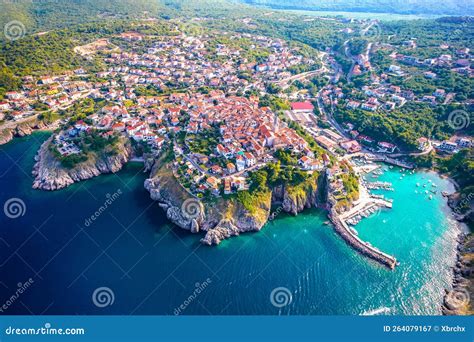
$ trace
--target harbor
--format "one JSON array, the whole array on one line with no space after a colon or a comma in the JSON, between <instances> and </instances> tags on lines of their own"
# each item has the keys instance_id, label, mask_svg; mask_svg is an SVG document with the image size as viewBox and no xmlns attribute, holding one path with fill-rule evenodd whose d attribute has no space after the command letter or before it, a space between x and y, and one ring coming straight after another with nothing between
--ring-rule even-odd
<instances>
[{"instance_id":1,"label":"harbor","mask_svg":"<svg viewBox=\"0 0 474 342\"><path fill-rule=\"evenodd\" d=\"M56 192L31 191L31 182L22 171L33 167L36 151L48 136L40 131L32 136L18 139L2 147L4 153L0 153L0 164L8 166L12 158L17 162L0 181L5 198L19 197L28 205L26 215L13 221L3 216L5 227L3 238L10 244L3 251L14 251L32 234L39 219L46 224L40 229L50 241L40 238L18 250L22 258L36 269L43 280L36 281L22 301L33 313L62 314L68 310L87 315L104 314L104 309L91 304L91 295L96 287L109 284L120 301L106 308L109 314L118 315L135 310L141 299L126 294L144 291L150 293L160 284L148 303L134 312L141 315L173 315L173 311L190 293L175 280L187 279L192 284L203 283L211 269L217 271L218 277L211 275L212 283L186 310L186 314L199 315L208 313L202 306L214 314L272 315L279 311L258 291L248 291L253 288L268 288L268 278L293 290L303 287L305 291L293 292L292 314L299 315L352 315L387 306L393 315L440 315L444 289L452 285L452 269L448 266L454 266L458 232L453 226L443 193L450 194L455 190L448 180L421 170L400 180L401 170L383 165L373 172L385 171L377 180L391 182L396 191L373 190L377 196L383 195L394 200L392 209L382 208L357 225L358 237L387 254L394 256L399 263L393 272L389 272L393 260L363 245L342 226L327 225L327 211L310 208L297 216L279 215L258 234L244 234L215 248L208 248L199 244L200 234L182 234L168 222L165 214L155 206L142 188L146 177L139 163L128 163L117 175L104 175ZM96 257L97 245L77 227L84 227L84 213L94 213L110 195L123 188L126 183L127 189L86 232L98 242L114 241L125 230L114 219L130 224L130 216L137 219L128 229L138 240L121 237L107 252L110 256ZM21 258L15 257L5 263L2 281L11 288L33 275ZM428 186L429 180L436 184L438 193L431 201L413 191L435 189ZM18 301L7 311L14 316L28 311ZM41 271L42 261L57 253L58 257ZM56 294L69 287L74 295L57 298ZM126 272L136 264L127 278L110 258L117 261ZM77 210L71 210L71 195L77 205ZM173 276L163 283L163 278L173 272ZM395 298L386 293L397 293Z\"/></svg>"},{"instance_id":2,"label":"harbor","mask_svg":"<svg viewBox=\"0 0 474 342\"><path fill-rule=\"evenodd\" d=\"M392 207L392 202L379 195L371 195L365 185L365 181L361 181L359 186L360 192L360 196L359 200L355 202L353 207L349 210L340 214L333 212L331 213L330 218L336 231L349 245L362 254L384 265L393 270L397 264L396 258L379 250L379 249L360 239L356 230L349 225L355 226L364 218L366 218L384 208L391 209Z\"/></svg>"},{"instance_id":3,"label":"harbor","mask_svg":"<svg viewBox=\"0 0 474 342\"><path fill-rule=\"evenodd\" d=\"M336 214L332 214L330 217L333 223L335 231L352 247L360 253L384 265L393 270L397 264L396 258L381 251L377 248L372 246L369 242L365 242L361 240L347 224Z\"/></svg>"}]
</instances>

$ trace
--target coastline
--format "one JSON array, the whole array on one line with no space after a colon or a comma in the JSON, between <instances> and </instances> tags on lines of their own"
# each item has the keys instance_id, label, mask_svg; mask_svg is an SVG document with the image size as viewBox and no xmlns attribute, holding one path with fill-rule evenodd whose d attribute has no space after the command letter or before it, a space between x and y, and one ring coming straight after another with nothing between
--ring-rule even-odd
<instances>
[{"instance_id":1,"label":"coastline","mask_svg":"<svg viewBox=\"0 0 474 342\"><path fill-rule=\"evenodd\" d=\"M474 235L470 230L466 221L466 215L458 215L457 210L458 202L454 200L454 196L458 195L461 188L457 182L448 174L440 172L432 168L420 168L419 170L436 173L441 178L446 180L454 187L455 191L442 197L446 198L447 209L446 214L451 216L456 222L460 231L456 238L456 251L455 264L452 268L452 274L451 289L445 288L441 308L443 315L468 315L471 310L470 302L461 304L452 298L458 295L461 296L466 296L466 290L469 298L474 298L474 293L473 289L467 290L465 288L472 284L473 266L464 260L464 254L470 252L470 244L474 243Z\"/></svg>"},{"instance_id":2,"label":"coastline","mask_svg":"<svg viewBox=\"0 0 474 342\"><path fill-rule=\"evenodd\" d=\"M204 232L205 236L201 239L201 243L208 245L218 245L221 241L245 232L261 230L269 220L271 204L279 204L284 212L296 215L308 208L322 206L316 201L317 195L313 193L306 193L305 198L291 198L288 193L288 189L273 189L270 202L263 206L264 218L255 222L255 218L248 220L252 215L241 207L235 209L235 203L230 204L224 201L210 210L208 204L203 205L196 200L192 204L198 208L197 216L187 217L183 213L183 208L188 199L171 199L163 196L163 177L159 177L152 182L154 170L148 165L149 171L151 168L150 179L145 183L145 187L150 193L150 197L158 202L160 208L164 210L169 221L176 225L193 233ZM463 251L467 250L469 241L467 231L465 230L458 235L456 257L451 286L452 290L446 289L441 306L443 315L463 314L451 306L449 301L454 292L464 291L464 285L470 281L466 276L470 275L470 268L463 260ZM340 230L335 222L331 219L334 230L350 245L353 250L379 262L392 270L396 264L396 258L384 260L372 256L351 243ZM72 181L64 183L60 186L35 186L44 190L57 190L68 186L76 182L98 176L107 172L89 172L87 177L71 177ZM121 166L128 162L137 162L149 165L147 157L132 157L132 152L129 150L128 157L122 160ZM457 191L459 187L457 183L447 175L439 173L435 170L423 168L418 170L434 173L438 176L449 181ZM175 185L171 185L165 183L167 197L176 190ZM447 200L449 210L446 215L454 214L455 206ZM223 215L215 213L229 207L234 207L234 211L228 211ZM39 152L44 149L51 140L51 137L43 143ZM34 171L38 173L41 158L38 158ZM107 173L120 171L120 168L109 169ZM239 217L247 217L247 220L240 220ZM457 222L462 223L453 215Z\"/></svg>"},{"instance_id":3,"label":"coastline","mask_svg":"<svg viewBox=\"0 0 474 342\"><path fill-rule=\"evenodd\" d=\"M117 154L109 155L106 151L102 151L88 155L88 160L77 165L69 169L62 166L60 162L49 149L54 136L51 136L42 144L35 157L36 162L33 167L32 174L35 178L33 182L33 189L37 189L51 191L65 188L77 182L85 180L107 173L114 173L120 170L129 160L132 154L132 150L128 140L123 139Z\"/></svg>"},{"instance_id":4,"label":"coastline","mask_svg":"<svg viewBox=\"0 0 474 342\"><path fill-rule=\"evenodd\" d=\"M42 122L32 123L33 124L27 123L19 124L13 128L7 128L0 131L0 146L8 143L12 141L16 138L20 138L23 137L28 136L36 132L48 132L48 131L52 132L58 128L58 121L57 121L47 125Z\"/></svg>"}]
</instances>

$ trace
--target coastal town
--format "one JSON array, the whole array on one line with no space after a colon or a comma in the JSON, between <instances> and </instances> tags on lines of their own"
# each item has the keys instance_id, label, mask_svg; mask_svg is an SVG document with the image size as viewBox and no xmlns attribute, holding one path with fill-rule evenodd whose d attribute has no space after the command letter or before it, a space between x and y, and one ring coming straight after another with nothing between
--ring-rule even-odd
<instances>
[{"instance_id":1,"label":"coastal town","mask_svg":"<svg viewBox=\"0 0 474 342\"><path fill-rule=\"evenodd\" d=\"M75 52L87 58L101 54L105 69L93 74L81 68L59 75L24 77L21 91L8 91L0 105L4 130L38 118L48 118L60 127L52 139L50 148L65 168L73 168L87 160L87 151L116 141L119 136L127 137L134 144L135 160L155 159L171 153L174 157L171 166L174 178L191 198L206 201L250 191L255 186L252 175L270 165L277 165L291 172L302 172L307 175L326 175L329 192L330 217L343 237L358 250L393 269L396 264L396 259L361 241L353 227L362 219L383 208L392 208L392 201L370 191L391 188L390 184L366 181L365 174L376 172L375 162L384 162L407 170L415 167L406 157L427 154L434 150L450 154L473 145L470 137L454 136L444 141L437 141L429 137L418 137L415 151L408 151L391 140L376 140L353 123L335 118L339 110L386 113L402 108L409 103L428 103L432 106L458 101L454 92L446 93L443 88L437 88L433 94L420 96L411 90L391 83L392 78L413 77L412 70L398 65L421 68L423 77L435 80L437 71L450 68L464 77L472 77L469 48L456 50L454 56L446 53L438 57L421 60L397 53L395 46L370 42L364 53L352 56L349 44L345 44L346 54L353 62L347 75L347 79L367 76L370 83L351 88L349 93L336 82L343 76L334 51L319 52L313 48L310 55L300 46L290 45L284 40L246 34L211 33L192 36L176 28L171 36L150 36L137 32L126 32L74 48ZM369 57L377 50L390 50L391 65L380 74L375 73ZM305 87L316 80L322 84L316 93L308 92ZM416 49L416 40L402 43L404 48ZM285 105L274 106L279 97ZM35 187L53 189L39 183Z\"/></svg>"},{"instance_id":2,"label":"coastal town","mask_svg":"<svg viewBox=\"0 0 474 342\"><path fill-rule=\"evenodd\" d=\"M373 315L408 316L473 315L474 286L474 67L472 10L463 4L416 0L407 2L362 0L353 2L266 0L128 0L76 1L3 1L0 19L0 180L3 212L0 216L3 277L0 282L6 302L1 311L9 314L84 315ZM435 329L442 339L442 324Z\"/></svg>"}]
</instances>

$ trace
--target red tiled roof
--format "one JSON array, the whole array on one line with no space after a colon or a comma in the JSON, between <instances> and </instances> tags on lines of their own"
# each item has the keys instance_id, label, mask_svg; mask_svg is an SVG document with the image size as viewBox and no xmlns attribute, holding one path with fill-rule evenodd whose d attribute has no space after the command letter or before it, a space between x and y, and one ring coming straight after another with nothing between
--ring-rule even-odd
<instances>
[{"instance_id":1,"label":"red tiled roof","mask_svg":"<svg viewBox=\"0 0 474 342\"><path fill-rule=\"evenodd\" d=\"M309 102L295 102L291 104L292 111L293 110L313 110L314 108L314 106Z\"/></svg>"}]
</instances>

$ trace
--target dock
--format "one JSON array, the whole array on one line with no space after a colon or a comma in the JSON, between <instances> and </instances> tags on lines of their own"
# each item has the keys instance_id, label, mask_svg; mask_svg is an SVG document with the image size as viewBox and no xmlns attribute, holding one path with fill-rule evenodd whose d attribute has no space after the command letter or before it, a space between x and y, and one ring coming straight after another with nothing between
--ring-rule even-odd
<instances>
[{"instance_id":1,"label":"dock","mask_svg":"<svg viewBox=\"0 0 474 342\"><path fill-rule=\"evenodd\" d=\"M367 242L362 241L348 225L346 220L356 216L365 211L375 206L390 208L393 206L391 202L381 198L370 198L370 200L355 206L350 210L340 215L333 212L330 217L336 231L348 244L360 253L376 261L393 270L397 264L396 258L381 251Z\"/></svg>"},{"instance_id":2,"label":"dock","mask_svg":"<svg viewBox=\"0 0 474 342\"><path fill-rule=\"evenodd\" d=\"M367 159L373 161L378 162L382 162L393 165L403 168L408 169L414 169L414 165L410 163L407 163L397 159L386 156L380 155L376 155L372 154L374 155L367 155Z\"/></svg>"},{"instance_id":3,"label":"dock","mask_svg":"<svg viewBox=\"0 0 474 342\"><path fill-rule=\"evenodd\" d=\"M376 248L361 240L358 236L354 234L344 221L343 222L340 218L331 216L330 218L334 225L334 228L339 235L350 245L356 250L360 253L376 261L393 270L396 266L397 262L396 258L383 252Z\"/></svg>"}]
</instances>

